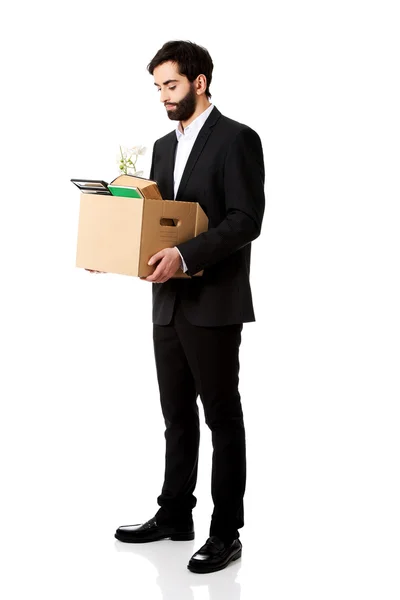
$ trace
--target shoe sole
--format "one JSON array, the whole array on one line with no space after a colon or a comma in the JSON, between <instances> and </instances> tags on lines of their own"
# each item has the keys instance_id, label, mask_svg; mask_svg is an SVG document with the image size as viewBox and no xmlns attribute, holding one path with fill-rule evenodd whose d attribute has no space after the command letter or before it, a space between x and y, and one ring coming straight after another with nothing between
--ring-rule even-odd
<instances>
[{"instance_id":1,"label":"shoe sole","mask_svg":"<svg viewBox=\"0 0 400 600\"><path fill-rule=\"evenodd\" d=\"M227 567L230 563L239 559L242 555L242 549L240 549L237 553L230 558L226 563L217 567L213 567L205 568L207 567L200 568L188 564L187 567L191 572L202 574L208 573L221 570Z\"/></svg>"},{"instance_id":2,"label":"shoe sole","mask_svg":"<svg viewBox=\"0 0 400 600\"><path fill-rule=\"evenodd\" d=\"M122 536L115 534L115 538L120 541L126 543L148 543L165 539L169 539L173 541L189 541L194 540L195 536L194 532L190 533L185 532L183 533L175 533L170 535L166 535L152 538L153 539L134 539Z\"/></svg>"}]
</instances>

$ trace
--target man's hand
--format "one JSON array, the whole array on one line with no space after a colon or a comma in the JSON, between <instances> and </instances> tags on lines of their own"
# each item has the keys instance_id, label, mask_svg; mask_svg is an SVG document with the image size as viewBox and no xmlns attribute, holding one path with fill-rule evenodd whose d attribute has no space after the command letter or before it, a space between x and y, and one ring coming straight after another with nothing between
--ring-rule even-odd
<instances>
[{"instance_id":1,"label":"man's hand","mask_svg":"<svg viewBox=\"0 0 400 600\"><path fill-rule=\"evenodd\" d=\"M178 270L181 266L181 258L177 248L165 248L151 257L148 263L150 265L154 264L158 261L160 261L153 274L147 277L141 277L140 279L156 283L163 283L169 280Z\"/></svg>"}]
</instances>

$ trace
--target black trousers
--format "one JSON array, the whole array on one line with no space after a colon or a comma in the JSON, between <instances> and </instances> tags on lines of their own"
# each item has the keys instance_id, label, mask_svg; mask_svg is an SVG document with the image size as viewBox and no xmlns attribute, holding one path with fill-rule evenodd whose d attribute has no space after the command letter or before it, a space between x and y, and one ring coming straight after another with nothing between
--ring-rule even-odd
<instances>
[{"instance_id":1,"label":"black trousers","mask_svg":"<svg viewBox=\"0 0 400 600\"><path fill-rule=\"evenodd\" d=\"M200 433L197 400L199 394L203 404L206 423L211 430L213 448L211 482L211 490L214 506L210 528L210 535L216 535L227 543L240 536L238 529L244 526L243 500L246 478L246 464L245 433L239 386L239 351L243 323L217 327L202 327L193 325L186 320L177 296L172 322L167 326L153 324L153 340L161 406L166 428L165 476L161 494L157 500L160 508L157 513L158 522L183 525L191 521L192 510L198 501L194 495L197 478Z\"/></svg>"}]
</instances>

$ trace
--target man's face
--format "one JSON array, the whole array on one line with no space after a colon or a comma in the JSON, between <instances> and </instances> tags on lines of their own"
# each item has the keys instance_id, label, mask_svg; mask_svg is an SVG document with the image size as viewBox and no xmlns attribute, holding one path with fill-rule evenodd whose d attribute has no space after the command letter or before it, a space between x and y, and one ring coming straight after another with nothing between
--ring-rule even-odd
<instances>
[{"instance_id":1,"label":"man's face","mask_svg":"<svg viewBox=\"0 0 400 600\"><path fill-rule=\"evenodd\" d=\"M197 95L195 91L195 84L188 81L187 77L179 74L176 63L170 62L166 62L155 68L153 74L155 84L160 94L160 100L165 105L168 116L171 120L187 121L194 114L197 103Z\"/></svg>"}]
</instances>

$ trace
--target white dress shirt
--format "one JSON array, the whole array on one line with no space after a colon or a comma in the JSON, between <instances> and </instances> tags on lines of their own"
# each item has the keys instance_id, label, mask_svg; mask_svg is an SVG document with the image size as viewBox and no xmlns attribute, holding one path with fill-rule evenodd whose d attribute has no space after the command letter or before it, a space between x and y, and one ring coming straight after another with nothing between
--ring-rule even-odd
<instances>
[{"instance_id":1,"label":"white dress shirt","mask_svg":"<svg viewBox=\"0 0 400 600\"><path fill-rule=\"evenodd\" d=\"M176 130L176 133L178 142L176 150L174 173L174 199L175 199L188 158L198 135L201 129L212 110L214 106L211 104L208 108L186 127L181 132L181 124L179 120ZM187 272L187 267L182 255L177 248L182 260L182 268L183 272Z\"/></svg>"}]
</instances>

